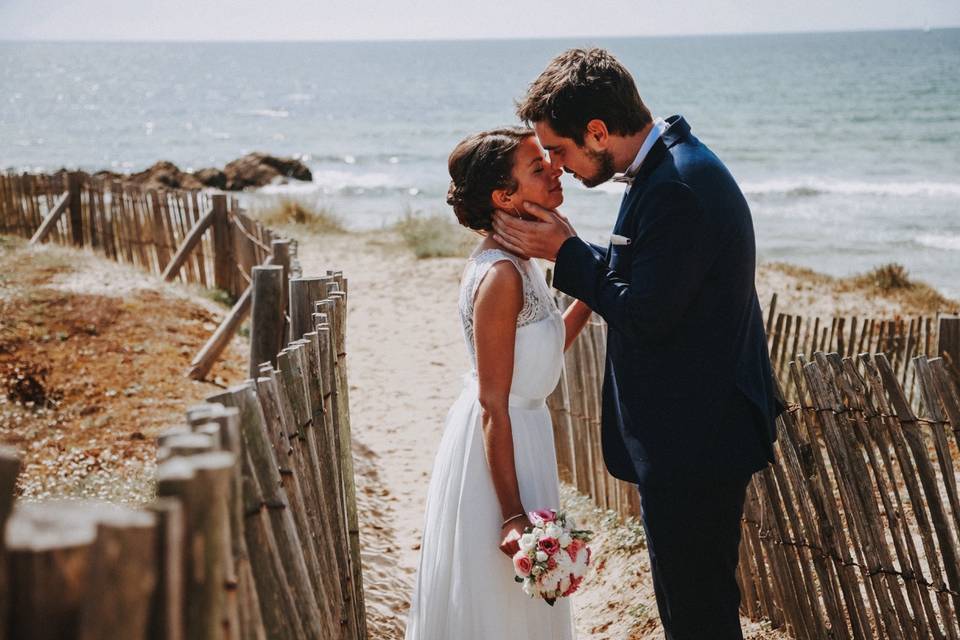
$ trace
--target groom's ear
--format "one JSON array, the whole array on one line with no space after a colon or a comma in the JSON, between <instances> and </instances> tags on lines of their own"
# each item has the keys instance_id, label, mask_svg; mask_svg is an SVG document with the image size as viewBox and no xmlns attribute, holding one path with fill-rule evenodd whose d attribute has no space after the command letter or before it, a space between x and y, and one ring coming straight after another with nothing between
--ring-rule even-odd
<instances>
[{"instance_id":1,"label":"groom's ear","mask_svg":"<svg viewBox=\"0 0 960 640\"><path fill-rule=\"evenodd\" d=\"M609 143L609 132L605 122L599 119L593 119L587 122L584 138L584 145L595 150L606 150Z\"/></svg>"}]
</instances>

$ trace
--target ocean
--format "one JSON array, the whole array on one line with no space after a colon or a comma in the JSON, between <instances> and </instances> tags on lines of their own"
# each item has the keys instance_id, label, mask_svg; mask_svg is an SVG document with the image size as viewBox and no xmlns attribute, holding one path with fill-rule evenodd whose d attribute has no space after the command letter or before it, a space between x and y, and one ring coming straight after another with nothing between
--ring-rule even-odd
<instances>
[{"instance_id":1,"label":"ocean","mask_svg":"<svg viewBox=\"0 0 960 640\"><path fill-rule=\"evenodd\" d=\"M696 135L724 160L745 192L753 211L760 259L786 261L843 276L895 261L950 296L960 297L960 29L920 31L597 39L320 43L76 43L0 42L0 169L48 171L66 167L136 171L164 158L184 168L216 167L253 150L301 157L313 170L314 182L267 189L335 210L352 228L380 228L409 212L452 214L443 202L448 182L445 159L454 145L469 132L515 122L513 103L554 54L573 46L605 46L634 72L642 97L656 115L684 114ZM600 241L608 236L623 188L612 183L590 191L566 176L564 210L584 236Z\"/></svg>"}]
</instances>

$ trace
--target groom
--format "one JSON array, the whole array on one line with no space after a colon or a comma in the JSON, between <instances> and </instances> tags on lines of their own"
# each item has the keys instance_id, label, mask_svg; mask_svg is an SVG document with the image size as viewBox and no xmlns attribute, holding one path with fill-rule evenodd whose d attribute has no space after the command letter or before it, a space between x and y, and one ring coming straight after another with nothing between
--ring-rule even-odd
<instances>
[{"instance_id":1,"label":"groom","mask_svg":"<svg viewBox=\"0 0 960 640\"><path fill-rule=\"evenodd\" d=\"M762 318L755 287L755 239L749 207L735 181L720 160L692 134L690 126L681 116L655 120L642 101L630 73L607 51L572 49L556 57L530 87L517 109L519 117L532 125L551 162L591 188L612 179L627 183L609 246L603 248L583 241L562 214L528 204L526 221L498 214L494 224L496 239L516 253L555 261L554 287L581 300L606 320L609 328L603 396L602 439L606 465L613 476L638 484L658 608L667 639L740 639L739 593L735 578L745 491L751 475L773 461L774 421L783 408L775 398Z\"/></svg>"}]
</instances>

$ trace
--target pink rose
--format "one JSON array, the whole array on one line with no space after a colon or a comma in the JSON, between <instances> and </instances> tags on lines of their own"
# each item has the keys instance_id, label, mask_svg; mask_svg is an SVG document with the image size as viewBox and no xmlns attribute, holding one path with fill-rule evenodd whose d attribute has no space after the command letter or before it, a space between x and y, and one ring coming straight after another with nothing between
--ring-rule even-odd
<instances>
[{"instance_id":1,"label":"pink rose","mask_svg":"<svg viewBox=\"0 0 960 640\"><path fill-rule=\"evenodd\" d=\"M534 525L543 524L556 521L556 511L549 509L538 509L528 513L529 518Z\"/></svg>"},{"instance_id":2,"label":"pink rose","mask_svg":"<svg viewBox=\"0 0 960 640\"><path fill-rule=\"evenodd\" d=\"M538 546L541 551L543 551L549 555L555 554L560 548L559 541L555 538L549 537L545 537L540 539Z\"/></svg>"},{"instance_id":3,"label":"pink rose","mask_svg":"<svg viewBox=\"0 0 960 640\"><path fill-rule=\"evenodd\" d=\"M533 567L533 561L522 551L516 554L513 559L514 568L518 576L525 578L529 576Z\"/></svg>"}]
</instances>

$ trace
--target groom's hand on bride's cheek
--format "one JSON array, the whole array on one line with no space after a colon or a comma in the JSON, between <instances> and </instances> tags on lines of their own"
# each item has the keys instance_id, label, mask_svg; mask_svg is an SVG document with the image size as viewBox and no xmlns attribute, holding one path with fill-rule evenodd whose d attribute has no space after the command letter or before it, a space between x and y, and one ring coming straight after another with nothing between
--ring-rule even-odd
<instances>
[{"instance_id":1,"label":"groom's hand on bride's cheek","mask_svg":"<svg viewBox=\"0 0 960 640\"><path fill-rule=\"evenodd\" d=\"M527 213L536 219L532 220L523 220L498 212L493 216L494 238L513 252L530 257L538 257L554 261L562 244L570 237L576 235L568 220L558 212L525 202L524 207Z\"/></svg>"}]
</instances>

